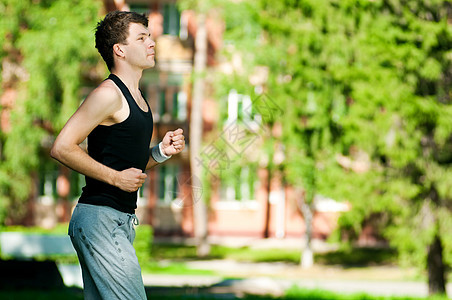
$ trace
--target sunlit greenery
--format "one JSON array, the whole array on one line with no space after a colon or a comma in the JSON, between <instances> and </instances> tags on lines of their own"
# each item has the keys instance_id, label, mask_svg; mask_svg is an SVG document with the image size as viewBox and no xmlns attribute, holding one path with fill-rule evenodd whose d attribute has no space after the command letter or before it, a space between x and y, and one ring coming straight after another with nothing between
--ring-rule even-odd
<instances>
[{"instance_id":1,"label":"sunlit greenery","mask_svg":"<svg viewBox=\"0 0 452 300\"><path fill-rule=\"evenodd\" d=\"M227 73L220 75L218 93L225 95L233 88L256 99L259 88L252 85L252 75L263 73L262 66L268 70L268 77L259 87L282 108L284 114L276 116L275 122L283 125L282 139L267 139L274 149L282 141L285 157L282 169L286 180L295 187L304 189L308 203L314 194L321 194L342 201L350 201L352 209L340 218L339 240L356 240L365 226L372 226L377 237L387 239L398 251L402 262L423 268L427 266L427 248L435 258L443 255L443 266L452 263L452 217L451 212L452 186L452 102L450 85L452 81L452 31L449 1L337 1L333 0L281 1L234 1L224 14L226 23L224 56L235 62Z\"/></svg>"},{"instance_id":2,"label":"sunlit greenery","mask_svg":"<svg viewBox=\"0 0 452 300\"><path fill-rule=\"evenodd\" d=\"M283 181L303 190L306 202L311 202L316 193L350 203L352 209L340 218L337 240L356 240L366 226L372 226L378 239L386 239L396 249L402 263L424 268L427 264L427 250L440 241L444 265L452 265L452 168L452 92L452 37L450 1L440 0L409 1L405 0L341 0L261 1L236 1L210 4L208 9L219 7L225 22L223 59L233 61L228 72L221 71L216 75L215 96L223 103L232 88L242 95L249 95L256 109L263 94L275 104L273 112L263 117L259 133L263 141L254 145L256 151L239 153L234 171L246 164L258 165L281 174ZM106 70L103 66L92 72L100 60L94 48L93 33L102 2L93 0L0 0L0 36L4 37L0 51L2 66L1 93L11 89L18 93L11 114L11 129L0 132L0 224L4 223L7 212L10 219L23 217L26 209L24 203L33 191L33 179L40 166L47 163L49 145L64 123L83 99L82 86ZM273 160L278 151L284 154L284 161ZM279 127L282 134L273 134ZM257 83L253 76L262 77ZM198 2L186 1L188 6Z\"/></svg>"},{"instance_id":3,"label":"sunlit greenery","mask_svg":"<svg viewBox=\"0 0 452 300\"><path fill-rule=\"evenodd\" d=\"M0 159L0 223L4 223L7 211L10 218L21 218L25 212L24 202L29 196L32 189L32 175L48 158L49 143L81 102L83 98L81 87L93 78L93 67L100 61L94 45L93 33L102 3L94 0L19 1L11 0L0 0L0 34L2 38L2 46L0 50L0 59L3 64L3 77L1 83L2 90L12 89L18 92L11 115L10 131L0 133L1 154Z\"/></svg>"}]
</instances>

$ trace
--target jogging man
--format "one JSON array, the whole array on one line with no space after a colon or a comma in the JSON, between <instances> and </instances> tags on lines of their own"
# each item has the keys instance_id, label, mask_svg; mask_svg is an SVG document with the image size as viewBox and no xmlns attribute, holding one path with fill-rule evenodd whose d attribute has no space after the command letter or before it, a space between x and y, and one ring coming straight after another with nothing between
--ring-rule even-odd
<instances>
[{"instance_id":1,"label":"jogging man","mask_svg":"<svg viewBox=\"0 0 452 300\"><path fill-rule=\"evenodd\" d=\"M153 121L150 108L139 89L139 82L143 70L154 66L154 43L149 32L147 17L133 12L122 12L116 11L108 14L98 23L95 34L96 46L111 73L109 77L90 93L86 99L66 124L56 139L51 151L51 156L72 169L85 175L86 183L69 225L69 233L81 265L83 278L85 299L131 300L146 299L140 268L135 251L132 244L135 237L134 225L139 224L135 213L137 198L137 190L142 186L146 177L145 170L168 159L184 149L185 143L182 129L167 132L160 144L149 150L153 127ZM78 146L88 137L88 153Z\"/></svg>"}]
</instances>

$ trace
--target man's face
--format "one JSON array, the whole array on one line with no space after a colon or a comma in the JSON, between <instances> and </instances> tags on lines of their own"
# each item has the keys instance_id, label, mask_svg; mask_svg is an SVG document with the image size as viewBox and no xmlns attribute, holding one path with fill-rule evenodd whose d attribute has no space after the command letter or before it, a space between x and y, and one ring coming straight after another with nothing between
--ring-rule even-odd
<instances>
[{"instance_id":1,"label":"man's face","mask_svg":"<svg viewBox=\"0 0 452 300\"><path fill-rule=\"evenodd\" d=\"M143 69L154 67L155 63L154 57L155 55L155 43L152 39L150 34L149 29L141 24L135 23L131 23L129 27L129 35L127 39L127 45L122 46L124 50L126 59L129 63Z\"/></svg>"}]
</instances>

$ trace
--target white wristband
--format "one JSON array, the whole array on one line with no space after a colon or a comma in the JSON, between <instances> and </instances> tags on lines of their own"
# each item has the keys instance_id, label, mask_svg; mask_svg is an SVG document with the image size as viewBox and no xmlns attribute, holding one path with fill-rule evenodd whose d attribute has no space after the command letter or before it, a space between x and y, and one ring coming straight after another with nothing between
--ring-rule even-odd
<instances>
[{"instance_id":1,"label":"white wristband","mask_svg":"<svg viewBox=\"0 0 452 300\"><path fill-rule=\"evenodd\" d=\"M161 163L167 160L173 156L168 156L164 154L161 147L162 147L162 143L160 142L158 145L154 146L151 150L151 154L153 158L156 162Z\"/></svg>"}]
</instances>

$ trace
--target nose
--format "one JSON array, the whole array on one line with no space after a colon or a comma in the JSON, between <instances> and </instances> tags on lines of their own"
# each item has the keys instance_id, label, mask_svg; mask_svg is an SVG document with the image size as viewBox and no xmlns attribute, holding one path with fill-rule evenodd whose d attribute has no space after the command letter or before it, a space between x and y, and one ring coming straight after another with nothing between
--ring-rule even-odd
<instances>
[{"instance_id":1,"label":"nose","mask_svg":"<svg viewBox=\"0 0 452 300\"><path fill-rule=\"evenodd\" d=\"M155 41L151 38L149 38L149 42L148 47L150 48L154 48L155 46Z\"/></svg>"}]
</instances>

